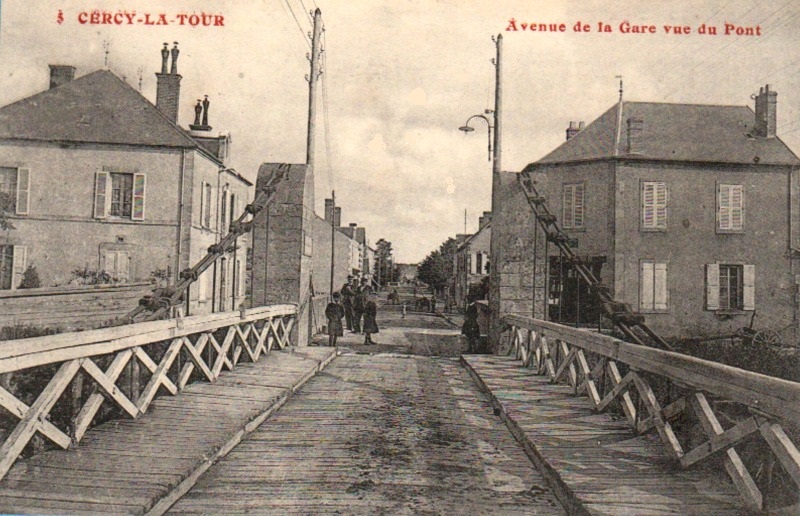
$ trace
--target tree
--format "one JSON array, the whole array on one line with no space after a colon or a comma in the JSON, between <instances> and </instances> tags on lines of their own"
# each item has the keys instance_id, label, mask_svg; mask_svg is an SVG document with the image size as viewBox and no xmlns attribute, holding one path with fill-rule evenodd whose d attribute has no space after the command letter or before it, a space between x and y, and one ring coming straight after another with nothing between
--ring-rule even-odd
<instances>
[{"instance_id":1,"label":"tree","mask_svg":"<svg viewBox=\"0 0 800 516\"><path fill-rule=\"evenodd\" d=\"M375 265L374 277L379 284L384 286L389 282L396 281L397 275L394 265L392 243L382 238L376 242Z\"/></svg>"},{"instance_id":2,"label":"tree","mask_svg":"<svg viewBox=\"0 0 800 516\"><path fill-rule=\"evenodd\" d=\"M445 242L440 245L439 249L432 252L422 261L418 268L417 279L431 286L437 291L441 291L450 285L454 279L453 260L458 244L457 240L453 238L448 238Z\"/></svg>"}]
</instances>

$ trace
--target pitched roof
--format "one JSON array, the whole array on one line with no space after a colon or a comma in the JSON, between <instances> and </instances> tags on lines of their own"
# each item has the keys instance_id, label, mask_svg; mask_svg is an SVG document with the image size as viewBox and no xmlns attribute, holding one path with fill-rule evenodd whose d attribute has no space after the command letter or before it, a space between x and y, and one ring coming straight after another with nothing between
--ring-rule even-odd
<instances>
[{"instance_id":1,"label":"pitched roof","mask_svg":"<svg viewBox=\"0 0 800 516\"><path fill-rule=\"evenodd\" d=\"M100 70L11 104L0 108L0 138L45 141L140 145L164 147L195 148L199 145L189 134L171 121L142 95L110 71Z\"/></svg>"},{"instance_id":2,"label":"pitched roof","mask_svg":"<svg viewBox=\"0 0 800 516\"><path fill-rule=\"evenodd\" d=\"M491 220L482 226L476 233L467 236L463 243L462 243L457 247L456 252L459 252L466 248L470 243L480 235L487 229L491 230Z\"/></svg>"},{"instance_id":3,"label":"pitched roof","mask_svg":"<svg viewBox=\"0 0 800 516\"><path fill-rule=\"evenodd\" d=\"M658 160L726 163L795 165L800 164L800 159L778 138L766 138L752 137L755 115L748 106L730 106L639 102L623 102L622 129L620 133L619 152L615 153L615 142L617 135L618 104L609 109L579 133L536 162L536 164L548 164L612 158L618 156L627 160ZM636 154L627 154L627 120L632 117L643 119L643 125L639 140L641 149Z\"/></svg>"}]
</instances>

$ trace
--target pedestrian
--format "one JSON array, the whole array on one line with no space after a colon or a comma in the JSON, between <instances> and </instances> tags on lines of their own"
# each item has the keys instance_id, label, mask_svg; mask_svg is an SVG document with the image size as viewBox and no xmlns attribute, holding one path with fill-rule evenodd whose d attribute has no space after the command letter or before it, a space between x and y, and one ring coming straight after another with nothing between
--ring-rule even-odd
<instances>
[{"instance_id":1,"label":"pedestrian","mask_svg":"<svg viewBox=\"0 0 800 516\"><path fill-rule=\"evenodd\" d=\"M435 313L436 311L436 304L437 300L435 292L432 294L431 301L431 310L430 308L431 313Z\"/></svg>"},{"instance_id":2,"label":"pedestrian","mask_svg":"<svg viewBox=\"0 0 800 516\"><path fill-rule=\"evenodd\" d=\"M346 326L348 331L353 331L353 317L354 319L353 308L354 292L351 284L353 277L348 274L347 281L343 286L341 290L342 303L343 309L344 307Z\"/></svg>"},{"instance_id":3,"label":"pedestrian","mask_svg":"<svg viewBox=\"0 0 800 516\"><path fill-rule=\"evenodd\" d=\"M473 301L467 307L465 315L465 320L462 326L461 333L466 337L468 344L467 353L478 353L478 344L480 337L480 328L477 320L478 314L477 304Z\"/></svg>"},{"instance_id":4,"label":"pedestrian","mask_svg":"<svg viewBox=\"0 0 800 516\"><path fill-rule=\"evenodd\" d=\"M362 278L361 285L355 291L353 303L353 308L354 316L353 323L354 333L362 333L362 318L367 300L371 290L369 286L367 278Z\"/></svg>"},{"instance_id":5,"label":"pedestrian","mask_svg":"<svg viewBox=\"0 0 800 516\"><path fill-rule=\"evenodd\" d=\"M406 302L403 302L402 305L402 309L401 313L402 313L401 319L405 319L407 311L407 306Z\"/></svg>"},{"instance_id":6,"label":"pedestrian","mask_svg":"<svg viewBox=\"0 0 800 516\"><path fill-rule=\"evenodd\" d=\"M364 345L374 345L375 343L370 336L374 333L378 333L379 329L377 323L377 293L371 292L364 308L364 323L363 328L365 335Z\"/></svg>"},{"instance_id":7,"label":"pedestrian","mask_svg":"<svg viewBox=\"0 0 800 516\"><path fill-rule=\"evenodd\" d=\"M343 307L340 303L340 292L334 292L332 296L332 300L326 307L325 314L327 319L328 327L327 325L329 339L328 340L328 346L332 347L336 347L337 337L343 336L343 328L341 319L346 315Z\"/></svg>"}]
</instances>

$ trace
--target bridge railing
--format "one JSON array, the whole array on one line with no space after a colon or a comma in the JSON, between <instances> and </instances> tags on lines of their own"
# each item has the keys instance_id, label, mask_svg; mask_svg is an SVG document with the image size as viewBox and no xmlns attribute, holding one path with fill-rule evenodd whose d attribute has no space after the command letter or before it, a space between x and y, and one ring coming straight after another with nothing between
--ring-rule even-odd
<instances>
[{"instance_id":1,"label":"bridge railing","mask_svg":"<svg viewBox=\"0 0 800 516\"><path fill-rule=\"evenodd\" d=\"M800 452L790 436L800 436L800 384L676 353L629 343L595 332L519 316L506 316L505 321L510 327L511 350L523 364L550 378L551 382L568 382L576 395L586 395L595 412L606 411L614 401L619 404L633 430L640 434L655 429L671 457L684 469L713 457L721 459L727 472L749 508L759 510L765 509L765 492L775 460L782 466L792 493L800 489ZM700 443L680 437L673 425L680 416L695 418L705 435ZM760 437L767 446L770 457L742 458L740 450Z\"/></svg>"},{"instance_id":2,"label":"bridge railing","mask_svg":"<svg viewBox=\"0 0 800 516\"><path fill-rule=\"evenodd\" d=\"M228 312L133 324L109 328L0 342L0 404L13 418L5 417L6 422L14 421L5 431L0 449L0 478L4 477L37 433L65 449L80 441L97 418L102 406L107 418L109 410L135 418L145 413L159 392L176 394L192 381L215 381L223 370L231 370L242 361L254 362L274 348L282 349L290 344L289 338L297 312L296 305L278 305Z\"/></svg>"}]
</instances>

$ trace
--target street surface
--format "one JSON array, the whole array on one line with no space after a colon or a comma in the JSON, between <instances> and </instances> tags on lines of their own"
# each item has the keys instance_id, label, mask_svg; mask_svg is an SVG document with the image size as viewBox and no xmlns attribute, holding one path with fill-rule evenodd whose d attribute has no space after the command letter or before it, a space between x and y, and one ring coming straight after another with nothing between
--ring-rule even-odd
<instances>
[{"instance_id":1,"label":"street surface","mask_svg":"<svg viewBox=\"0 0 800 516\"><path fill-rule=\"evenodd\" d=\"M385 514L565 514L543 480L464 368L453 358L429 355L458 355L458 330L432 315L409 314L404 320L385 306L379 317L380 332L375 339L377 346L362 346L363 336L349 334L342 340L342 356L306 384L289 402L204 475L192 490L172 507L171 514L296 513Z\"/></svg>"}]
</instances>

